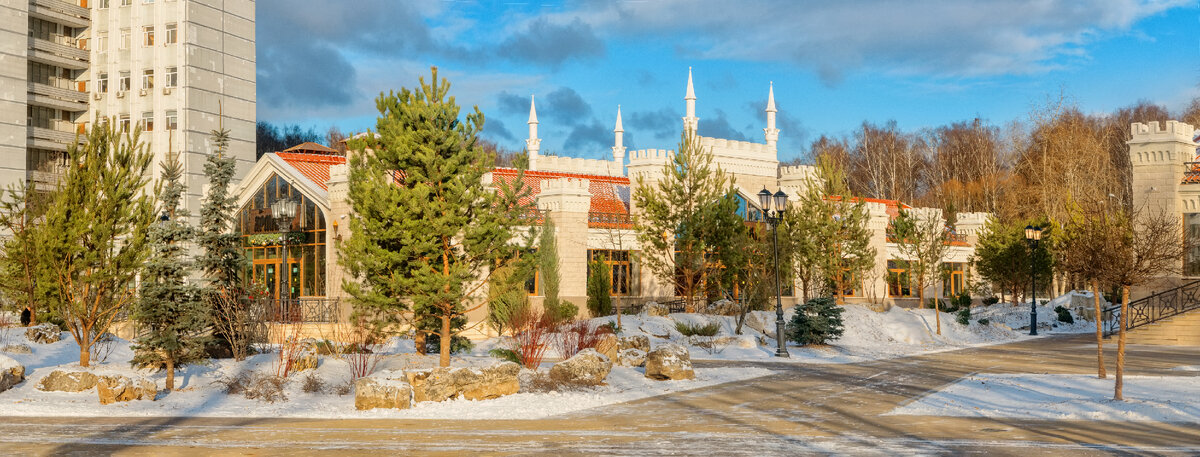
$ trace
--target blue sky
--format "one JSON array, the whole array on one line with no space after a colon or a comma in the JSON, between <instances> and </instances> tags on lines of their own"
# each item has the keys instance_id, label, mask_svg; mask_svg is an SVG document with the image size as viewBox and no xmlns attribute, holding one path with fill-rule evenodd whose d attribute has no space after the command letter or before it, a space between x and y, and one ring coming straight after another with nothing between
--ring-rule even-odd
<instances>
[{"instance_id":1,"label":"blue sky","mask_svg":"<svg viewBox=\"0 0 1200 457\"><path fill-rule=\"evenodd\" d=\"M382 91L411 87L436 64L461 106L478 105L486 117L484 136L514 150L523 147L530 94L537 96L543 153L595 158L609 157L617 105L621 106L628 148L674 148L678 138L688 66L693 68L701 135L762 142L768 84L774 82L779 115L781 161L800 155L817 136L848 134L864 121L880 123L893 120L909 131L980 117L996 125L1026 119L1031 108L1062 93L1088 113L1106 112L1145 99L1177 112L1200 93L1200 8L1194 0L980 0L743 1L678 0L547 2L372 0L341 2L314 0L259 0L257 12L258 116L261 121L357 131L375 127L375 98Z\"/></svg>"}]
</instances>

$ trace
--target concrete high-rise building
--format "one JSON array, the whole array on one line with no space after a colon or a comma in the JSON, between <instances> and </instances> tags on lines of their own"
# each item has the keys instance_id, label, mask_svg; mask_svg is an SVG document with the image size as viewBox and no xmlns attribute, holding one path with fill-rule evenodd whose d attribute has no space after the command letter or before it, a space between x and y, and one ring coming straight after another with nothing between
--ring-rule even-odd
<instances>
[{"instance_id":1,"label":"concrete high-rise building","mask_svg":"<svg viewBox=\"0 0 1200 457\"><path fill-rule=\"evenodd\" d=\"M124 128L143 127L142 138L154 155L155 172L169 150L179 153L185 169L187 193L184 205L195 215L205 186L204 157L213 150L209 133L222 125L231 131L230 154L238 159L239 178L255 161L255 4L253 0L16 0L0 3L0 187L26 180L53 185L62 173L68 145L96 119L109 120Z\"/></svg>"}]
</instances>

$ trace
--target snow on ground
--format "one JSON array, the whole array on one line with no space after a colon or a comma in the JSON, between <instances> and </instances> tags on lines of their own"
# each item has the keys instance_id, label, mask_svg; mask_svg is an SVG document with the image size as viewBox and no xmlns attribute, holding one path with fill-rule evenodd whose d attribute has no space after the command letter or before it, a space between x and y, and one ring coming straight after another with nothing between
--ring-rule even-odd
<instances>
[{"instance_id":1,"label":"snow on ground","mask_svg":"<svg viewBox=\"0 0 1200 457\"><path fill-rule=\"evenodd\" d=\"M439 403L419 403L409 410L355 410L353 393L338 396L333 387L348 384L349 368L347 362L323 356L317 370L295 373L284 387L287 400L270 403L247 399L240 395L227 395L216 381L252 371L272 373L276 354L256 355L241 363L228 359L215 360L207 365L185 367L176 373L177 392L160 393L158 401L135 401L102 406L94 389L78 393L44 392L35 389L38 382L56 368L78 368L78 347L70 338L51 344L28 343L21 334L18 342L27 343L33 348L33 354L5 354L26 367L26 381L0 394L0 416L134 416L353 418L493 419L535 419L658 395L769 375L771 370L756 368L697 368L695 381L655 381L646 379L641 368L614 367L605 386L581 390L544 393L522 393L484 401L453 400ZM133 354L127 341L117 339L107 361L93 365L92 372L147 377L163 388L165 374L133 369L127 364ZM379 365L376 370L431 367L436 364L436 355L422 356L413 353L412 341L396 338L384 347L392 352ZM454 358L452 366L485 366L497 361L489 357L466 356ZM304 393L301 385L311 372L328 386L322 393ZM543 364L543 371L551 364Z\"/></svg>"},{"instance_id":2,"label":"snow on ground","mask_svg":"<svg viewBox=\"0 0 1200 457\"><path fill-rule=\"evenodd\" d=\"M1173 368L1172 370L1177 371L1200 371L1200 365L1194 365L1192 366L1178 366Z\"/></svg>"},{"instance_id":3,"label":"snow on ground","mask_svg":"<svg viewBox=\"0 0 1200 457\"><path fill-rule=\"evenodd\" d=\"M1112 400L1114 380L1087 375L1018 374L978 374L966 377L954 384L887 413L891 415L915 415L1067 420L1143 421L1200 423L1200 376L1125 376L1124 402Z\"/></svg>"},{"instance_id":4,"label":"snow on ground","mask_svg":"<svg viewBox=\"0 0 1200 457\"><path fill-rule=\"evenodd\" d=\"M843 307L844 332L842 337L823 346L808 347L788 345L789 359L774 357L776 341L747 326L743 326L741 335L736 334L736 317L677 313L662 318L641 314L621 316L621 336L648 335L653 346L667 342L683 343L689 348L692 358L698 360L746 360L795 363L849 363L922 354L1011 342L1028 338L1029 305L1002 304L974 307L968 325L958 324L956 314L941 312L941 335L937 334L937 324L934 310L893 307L885 312L876 312L863 305L848 304ZM1038 306L1039 334L1094 333L1094 323L1075 316L1075 324L1059 323L1053 307L1070 300L1069 294ZM699 325L715 322L720 323L720 330L712 347L703 347L693 344L701 337L690 340L676 330L676 322ZM758 320L768 323L767 332L774 333L775 312L757 311ZM591 320L597 325L617 321L614 315ZM784 319L789 323L794 312L792 308L786 308ZM986 319L987 324L981 324L979 319Z\"/></svg>"}]
</instances>

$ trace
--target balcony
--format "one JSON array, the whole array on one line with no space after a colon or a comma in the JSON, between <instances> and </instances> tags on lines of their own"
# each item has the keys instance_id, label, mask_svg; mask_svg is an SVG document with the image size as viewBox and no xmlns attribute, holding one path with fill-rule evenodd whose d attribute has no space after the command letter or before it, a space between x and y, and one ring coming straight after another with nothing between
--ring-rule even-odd
<instances>
[{"instance_id":1,"label":"balcony","mask_svg":"<svg viewBox=\"0 0 1200 457\"><path fill-rule=\"evenodd\" d=\"M29 13L30 16L74 27L86 27L90 26L90 13L89 9L81 7L74 3L61 0L30 0Z\"/></svg>"},{"instance_id":2,"label":"balcony","mask_svg":"<svg viewBox=\"0 0 1200 457\"><path fill-rule=\"evenodd\" d=\"M29 147L57 151L66 151L69 144L76 141L76 134L72 123L60 121L56 123L56 128L28 127L28 131ZM79 136L81 141L83 136Z\"/></svg>"},{"instance_id":3,"label":"balcony","mask_svg":"<svg viewBox=\"0 0 1200 457\"><path fill-rule=\"evenodd\" d=\"M44 84L34 83L29 83L28 88L30 95L29 103L38 106L42 106L74 112L86 111L88 107L87 102L88 93L84 92L80 92L76 90L62 88Z\"/></svg>"},{"instance_id":4,"label":"balcony","mask_svg":"<svg viewBox=\"0 0 1200 457\"><path fill-rule=\"evenodd\" d=\"M30 51L29 59L50 65L71 69L88 69L89 51L39 38L30 38Z\"/></svg>"},{"instance_id":5,"label":"balcony","mask_svg":"<svg viewBox=\"0 0 1200 457\"><path fill-rule=\"evenodd\" d=\"M64 176L65 171L54 171L32 170L27 170L27 181L35 183L41 188L44 189L47 185L51 188L57 188Z\"/></svg>"}]
</instances>

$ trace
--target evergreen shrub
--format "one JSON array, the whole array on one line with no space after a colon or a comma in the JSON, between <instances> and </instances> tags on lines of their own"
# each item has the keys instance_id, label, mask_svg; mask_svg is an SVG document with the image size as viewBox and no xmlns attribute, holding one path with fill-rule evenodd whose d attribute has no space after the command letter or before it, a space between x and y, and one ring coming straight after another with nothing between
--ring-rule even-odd
<instances>
[{"instance_id":1,"label":"evergreen shrub","mask_svg":"<svg viewBox=\"0 0 1200 457\"><path fill-rule=\"evenodd\" d=\"M817 344L823 344L827 341L841 337L844 331L842 315L844 309L836 304L833 298L825 297L819 297L795 307L795 313L788 327L787 336L790 340L802 345Z\"/></svg>"},{"instance_id":2,"label":"evergreen shrub","mask_svg":"<svg viewBox=\"0 0 1200 457\"><path fill-rule=\"evenodd\" d=\"M1063 322L1067 324L1074 324L1074 319L1069 310L1061 305L1055 307L1054 310L1057 314L1057 319L1059 322Z\"/></svg>"},{"instance_id":3,"label":"evergreen shrub","mask_svg":"<svg viewBox=\"0 0 1200 457\"><path fill-rule=\"evenodd\" d=\"M983 304L988 306L993 305L999 302L1000 298L993 296L991 297L987 297L982 300Z\"/></svg>"},{"instance_id":4,"label":"evergreen shrub","mask_svg":"<svg viewBox=\"0 0 1200 457\"><path fill-rule=\"evenodd\" d=\"M707 324L696 324L677 322L675 325L677 331L686 337L695 336L700 336L711 337L717 335L720 329L720 322L711 322Z\"/></svg>"}]
</instances>

